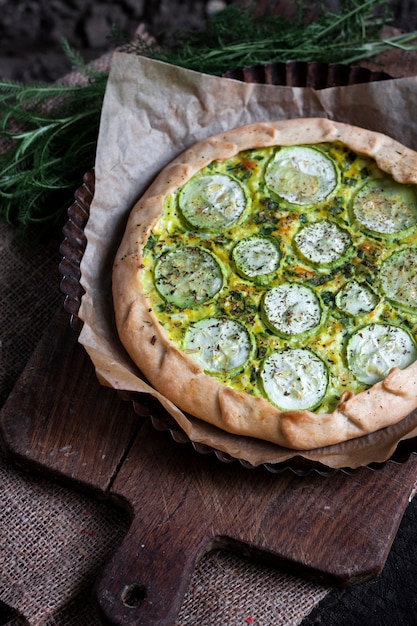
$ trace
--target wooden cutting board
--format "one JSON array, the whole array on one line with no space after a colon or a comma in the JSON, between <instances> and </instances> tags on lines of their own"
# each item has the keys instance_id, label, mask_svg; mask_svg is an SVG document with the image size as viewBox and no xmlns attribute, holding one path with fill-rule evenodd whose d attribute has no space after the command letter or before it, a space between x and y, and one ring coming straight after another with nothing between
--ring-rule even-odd
<instances>
[{"instance_id":1,"label":"wooden cutting board","mask_svg":"<svg viewBox=\"0 0 417 626\"><path fill-rule=\"evenodd\" d=\"M17 383L0 415L0 426L8 455L22 466L46 472L65 483L120 503L131 511L132 521L128 534L97 582L96 596L103 615L110 624L162 626L174 623L196 563L204 552L219 548L231 550L325 584L346 586L377 576L382 570L411 493L417 473L417 459L413 454L403 463L390 462L376 471L364 467L351 474L336 471L323 476L314 471L301 477L289 470L274 475L264 468L248 469L237 462L223 463L212 453L199 455L190 444L175 443L169 431L156 430L148 417L139 417L131 402L121 399L116 392L98 385L90 360L69 325L67 313L59 311Z\"/></svg>"}]
</instances>

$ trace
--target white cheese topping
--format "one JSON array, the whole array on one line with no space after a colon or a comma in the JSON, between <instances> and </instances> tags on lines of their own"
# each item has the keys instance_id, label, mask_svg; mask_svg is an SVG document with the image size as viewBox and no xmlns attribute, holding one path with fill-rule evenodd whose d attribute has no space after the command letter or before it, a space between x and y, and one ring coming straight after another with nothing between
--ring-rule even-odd
<instances>
[{"instance_id":1,"label":"white cheese topping","mask_svg":"<svg viewBox=\"0 0 417 626\"><path fill-rule=\"evenodd\" d=\"M306 205L318 202L324 199L332 193L338 184L338 172L332 160L322 152L314 148L302 146L293 146L283 148L277 152L275 156L268 166L265 175L266 186L273 192L292 203Z\"/></svg>"},{"instance_id":2,"label":"white cheese topping","mask_svg":"<svg viewBox=\"0 0 417 626\"><path fill-rule=\"evenodd\" d=\"M265 393L270 401L278 407L284 410L299 410L312 409L320 403L326 392L328 381L328 374L326 366L320 358L308 349L294 349L281 352L275 352L265 360L261 373L261 380Z\"/></svg>"},{"instance_id":3,"label":"white cheese topping","mask_svg":"<svg viewBox=\"0 0 417 626\"><path fill-rule=\"evenodd\" d=\"M371 324L355 332L348 342L347 353L348 365L355 377L360 381L368 385L372 385L384 379L392 368L396 367L403 369L416 360L417 352L413 339L406 331L396 326L380 324Z\"/></svg>"},{"instance_id":4,"label":"white cheese topping","mask_svg":"<svg viewBox=\"0 0 417 626\"><path fill-rule=\"evenodd\" d=\"M179 197L179 207L184 218L193 228L204 230L222 230L230 226L239 219L246 207L247 199L244 191L239 182L229 176L222 174L213 174L192 178L183 188Z\"/></svg>"},{"instance_id":5,"label":"white cheese topping","mask_svg":"<svg viewBox=\"0 0 417 626\"><path fill-rule=\"evenodd\" d=\"M186 334L184 345L184 351L197 361L207 371L216 373L233 370L243 365L248 359L252 350L252 339L247 329L241 324L233 320L228 319L206 318L189 327Z\"/></svg>"},{"instance_id":6,"label":"white cheese topping","mask_svg":"<svg viewBox=\"0 0 417 626\"><path fill-rule=\"evenodd\" d=\"M209 300L223 287L223 276L221 268L218 262L209 252L197 247L180 247L169 251L158 259L155 268L155 284L159 292L165 300L182 308L195 306Z\"/></svg>"},{"instance_id":7,"label":"white cheese topping","mask_svg":"<svg viewBox=\"0 0 417 626\"><path fill-rule=\"evenodd\" d=\"M305 226L295 237L295 242L300 253L308 260L319 265L324 265L333 263L341 259L346 253L352 242L349 233L341 228L336 224L327 220L322 220Z\"/></svg>"},{"instance_id":8,"label":"white cheese topping","mask_svg":"<svg viewBox=\"0 0 417 626\"><path fill-rule=\"evenodd\" d=\"M403 185L388 178L367 183L359 190L354 199L352 208L354 217L368 230L384 235L394 234L409 229L417 224L417 197L414 187Z\"/></svg>"},{"instance_id":9,"label":"white cheese topping","mask_svg":"<svg viewBox=\"0 0 417 626\"><path fill-rule=\"evenodd\" d=\"M266 323L270 329L280 335L288 336L297 335L307 332L319 326L322 318L322 308L318 297L309 287L295 283L284 283L272 288L266 292L263 301L263 312Z\"/></svg>"},{"instance_id":10,"label":"white cheese topping","mask_svg":"<svg viewBox=\"0 0 417 626\"><path fill-rule=\"evenodd\" d=\"M372 311L378 303L378 297L367 285L360 283L356 280L352 280L341 290L337 294L335 300L337 307L341 310L355 316Z\"/></svg>"},{"instance_id":11,"label":"white cheese topping","mask_svg":"<svg viewBox=\"0 0 417 626\"><path fill-rule=\"evenodd\" d=\"M233 249L232 255L236 268L237 272L246 278L251 279L274 272L278 267L281 256L278 246L273 240L260 236L254 236L241 240Z\"/></svg>"},{"instance_id":12,"label":"white cheese topping","mask_svg":"<svg viewBox=\"0 0 417 626\"><path fill-rule=\"evenodd\" d=\"M394 302L404 307L417 310L417 250L412 248L410 249L405 249L393 254L383 262L380 272L381 285L387 297Z\"/></svg>"}]
</instances>

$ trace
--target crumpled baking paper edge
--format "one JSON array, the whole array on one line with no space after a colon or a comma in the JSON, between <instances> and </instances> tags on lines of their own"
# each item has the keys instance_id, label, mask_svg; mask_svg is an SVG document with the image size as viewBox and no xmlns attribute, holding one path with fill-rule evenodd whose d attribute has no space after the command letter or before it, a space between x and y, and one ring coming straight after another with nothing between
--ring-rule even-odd
<instances>
[{"instance_id":1,"label":"crumpled baking paper edge","mask_svg":"<svg viewBox=\"0 0 417 626\"><path fill-rule=\"evenodd\" d=\"M333 446L309 451L292 451L261 440L230 434L183 413L167 399L147 384L119 341L114 323L111 290L111 270L114 256L121 238L130 209L161 169L176 156L195 142L211 135L252 122L307 117L324 117L385 133L412 149L417 149L417 119L412 117L412 109L417 93L417 79L413 77L320 90L244 83L236 80L206 75L124 52L115 52L103 103L95 166L95 192L85 233L88 243L81 262L81 284L85 291L78 314L84 323L79 338L94 364L97 376L102 384L124 391L146 393L156 397L175 420L191 441L204 444L253 465L282 463L294 457L317 461L331 468L356 468L373 463L382 463L391 456L399 441L417 436L417 415L412 414L397 424L373 434Z\"/></svg>"}]
</instances>

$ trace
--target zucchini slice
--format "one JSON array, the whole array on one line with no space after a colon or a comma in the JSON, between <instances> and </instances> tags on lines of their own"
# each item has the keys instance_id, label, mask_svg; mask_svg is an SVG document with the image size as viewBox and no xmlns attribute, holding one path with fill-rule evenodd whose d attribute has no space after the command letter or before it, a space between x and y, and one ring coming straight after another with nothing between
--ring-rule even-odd
<instances>
[{"instance_id":1,"label":"zucchini slice","mask_svg":"<svg viewBox=\"0 0 417 626\"><path fill-rule=\"evenodd\" d=\"M333 160L321 151L313 147L301 146L291 146L282 148L278 151L267 166L265 174L265 181L268 188L281 197L294 204L309 205L325 199L336 189L339 181L339 172Z\"/></svg>"},{"instance_id":2,"label":"zucchini slice","mask_svg":"<svg viewBox=\"0 0 417 626\"><path fill-rule=\"evenodd\" d=\"M308 349L300 348L298 349L290 349L280 352L274 352L264 361L260 376L263 390L268 399L281 410L301 410L314 409L319 405L326 393L329 377L327 368L323 361L314 353Z\"/></svg>"},{"instance_id":3,"label":"zucchini slice","mask_svg":"<svg viewBox=\"0 0 417 626\"><path fill-rule=\"evenodd\" d=\"M352 211L354 218L367 230L382 236L388 236L409 230L417 225L417 194L413 186L398 183L391 179L382 179L369 182L360 188L353 200Z\"/></svg>"},{"instance_id":4,"label":"zucchini slice","mask_svg":"<svg viewBox=\"0 0 417 626\"><path fill-rule=\"evenodd\" d=\"M322 322L324 313L322 307L320 299L311 288L300 284L287 282L271 288L264 295L262 302L262 313L265 325L274 333L282 337L298 337L306 334L318 329Z\"/></svg>"},{"instance_id":5,"label":"zucchini slice","mask_svg":"<svg viewBox=\"0 0 417 626\"><path fill-rule=\"evenodd\" d=\"M222 230L226 229L236 222L245 210L247 203L246 193L240 183L230 176L223 174L214 174L192 178L181 190L179 196L179 208L186 223L197 230Z\"/></svg>"},{"instance_id":6,"label":"zucchini slice","mask_svg":"<svg viewBox=\"0 0 417 626\"><path fill-rule=\"evenodd\" d=\"M244 278L251 280L270 274L276 271L280 262L281 254L277 242L271 238L255 235L244 239L235 245L232 252L232 257L237 273Z\"/></svg>"},{"instance_id":7,"label":"zucchini slice","mask_svg":"<svg viewBox=\"0 0 417 626\"><path fill-rule=\"evenodd\" d=\"M213 255L204 249L197 247L178 247L163 254L155 264L154 279L156 289L165 300L181 308L191 307L201 304L214 297L223 285L223 273L220 265Z\"/></svg>"},{"instance_id":8,"label":"zucchini slice","mask_svg":"<svg viewBox=\"0 0 417 626\"><path fill-rule=\"evenodd\" d=\"M372 385L384 379L392 368L397 367L401 369L405 368L417 359L417 351L415 343L410 334L398 326L381 324L370 324L356 331L350 338L347 345L347 355L348 365L352 373L359 381L368 385Z\"/></svg>"},{"instance_id":9,"label":"zucchini slice","mask_svg":"<svg viewBox=\"0 0 417 626\"><path fill-rule=\"evenodd\" d=\"M295 237L294 241L299 252L306 260L314 264L328 267L338 263L344 260L352 244L351 238L348 232L340 227L332 221L322 220L307 225L300 230Z\"/></svg>"},{"instance_id":10,"label":"zucchini slice","mask_svg":"<svg viewBox=\"0 0 417 626\"><path fill-rule=\"evenodd\" d=\"M356 280L352 280L336 294L335 301L336 305L340 310L353 316L357 316L362 314L371 312L377 306L379 299L369 286Z\"/></svg>"},{"instance_id":11,"label":"zucchini slice","mask_svg":"<svg viewBox=\"0 0 417 626\"><path fill-rule=\"evenodd\" d=\"M204 318L188 328L184 341L184 351L197 361L207 372L216 373L227 372L231 373L246 363L252 353L253 347L252 337L246 327L234 320L223 318Z\"/></svg>"},{"instance_id":12,"label":"zucchini slice","mask_svg":"<svg viewBox=\"0 0 417 626\"><path fill-rule=\"evenodd\" d=\"M417 310L417 248L409 248L395 252L382 263L380 271L380 278L382 289L389 300L401 307L412 312Z\"/></svg>"}]
</instances>

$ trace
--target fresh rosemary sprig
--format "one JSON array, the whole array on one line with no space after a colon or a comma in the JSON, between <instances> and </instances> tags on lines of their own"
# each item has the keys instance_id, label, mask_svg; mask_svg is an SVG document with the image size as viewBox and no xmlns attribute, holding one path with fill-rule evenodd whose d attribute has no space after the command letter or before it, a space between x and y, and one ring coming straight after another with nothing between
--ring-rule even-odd
<instances>
[{"instance_id":1,"label":"fresh rosemary sprig","mask_svg":"<svg viewBox=\"0 0 417 626\"><path fill-rule=\"evenodd\" d=\"M388 2L371 0L342 0L340 13L330 11L321 6L314 20L308 21L308 13L311 9L309 2L297 2L297 16L292 22L280 15L269 14L257 15L255 3L246 8L231 5L213 16L207 23L205 31L201 33L194 31L167 33L161 45L161 37L155 45L141 39L131 47L139 53L170 63L209 74L223 75L227 70L262 64L293 61L315 61L351 64L363 59L369 59L390 48L417 49L411 42L417 40L417 33L408 33L381 40L382 28L389 23L391 14Z\"/></svg>"},{"instance_id":2,"label":"fresh rosemary sprig","mask_svg":"<svg viewBox=\"0 0 417 626\"><path fill-rule=\"evenodd\" d=\"M108 75L83 62L82 58L63 41L63 47L71 63L83 80L74 86L66 82L23 84L0 79L0 216L25 231L31 226L35 226L38 234L50 233L50 228L62 224L74 192L86 171L93 166L103 98ZM409 33L381 40L382 27L391 21L388 0L343 0L338 13L322 9L312 20L307 18L311 3L298 0L296 19L289 21L278 15L257 15L256 3L246 8L233 4L208 19L202 31L170 32L157 37L157 43L149 43L149 38L143 37L125 47L129 51L213 75L222 75L227 71L254 65L295 60L333 62L351 64L362 59L369 59L389 48L416 49L417 33Z\"/></svg>"}]
</instances>

